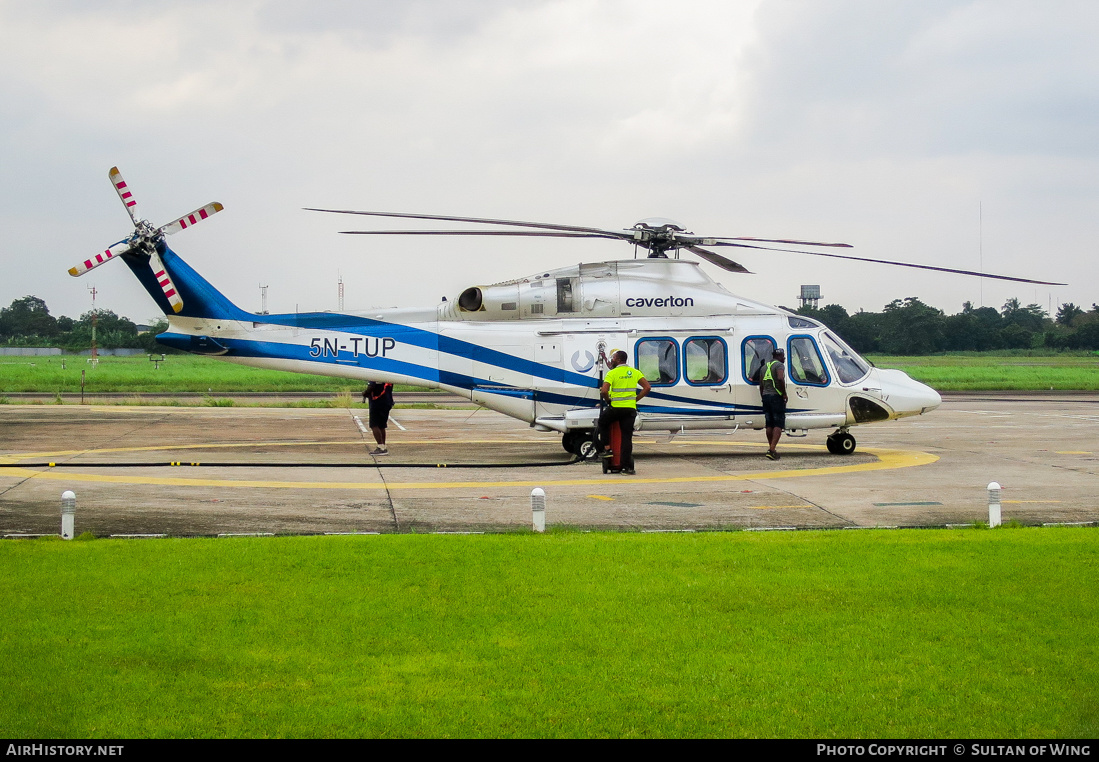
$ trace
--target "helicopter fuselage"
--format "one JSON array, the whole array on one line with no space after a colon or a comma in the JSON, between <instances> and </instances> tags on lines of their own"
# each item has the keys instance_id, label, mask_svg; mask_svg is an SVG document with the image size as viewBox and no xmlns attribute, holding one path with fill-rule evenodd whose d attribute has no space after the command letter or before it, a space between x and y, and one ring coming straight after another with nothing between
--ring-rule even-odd
<instances>
[{"instance_id":1,"label":"helicopter fuselage","mask_svg":"<svg viewBox=\"0 0 1099 762\"><path fill-rule=\"evenodd\" d=\"M497 284L474 286L432 308L375 310L363 313L255 314L235 307L165 246L162 260L183 293L186 307L180 315L166 309L170 327L157 340L168 346L252 366L445 390L544 430L563 433L566 448L577 452L596 426L604 356L620 348L651 383L652 391L639 405L638 430L757 429L764 427L756 372L777 347L786 350L788 387L787 434L799 434L811 429L834 429L854 442L846 432L851 426L927 413L942 403L938 393L899 371L875 369L822 324L789 311L731 294L690 260L642 259L583 264ZM144 285L158 303L164 299L154 281ZM137 276L147 282L149 269L137 267L127 258Z\"/></svg>"}]
</instances>

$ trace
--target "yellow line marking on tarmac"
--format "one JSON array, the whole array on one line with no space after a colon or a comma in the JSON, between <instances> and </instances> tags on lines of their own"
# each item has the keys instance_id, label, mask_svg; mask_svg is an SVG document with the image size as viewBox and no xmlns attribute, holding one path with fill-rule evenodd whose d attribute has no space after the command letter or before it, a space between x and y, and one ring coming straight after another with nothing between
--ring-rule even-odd
<instances>
[{"instance_id":1,"label":"yellow line marking on tarmac","mask_svg":"<svg viewBox=\"0 0 1099 762\"><path fill-rule=\"evenodd\" d=\"M615 499L607 496L599 495L587 495L586 497L593 499L605 501L612 501Z\"/></svg>"},{"instance_id":2,"label":"yellow line marking on tarmac","mask_svg":"<svg viewBox=\"0 0 1099 762\"><path fill-rule=\"evenodd\" d=\"M804 504L799 504L797 505L773 505L751 506L748 508L753 509L765 510L778 509L799 509L814 508L815 506Z\"/></svg>"},{"instance_id":3,"label":"yellow line marking on tarmac","mask_svg":"<svg viewBox=\"0 0 1099 762\"><path fill-rule=\"evenodd\" d=\"M1055 454L1061 454L1084 455L1090 455L1095 453L1089 451L1055 451Z\"/></svg>"},{"instance_id":4,"label":"yellow line marking on tarmac","mask_svg":"<svg viewBox=\"0 0 1099 762\"><path fill-rule=\"evenodd\" d=\"M200 487L235 487L293 489L401 490L468 489L530 487L607 485L607 478L558 479L503 481L427 482L342 482L243 480L110 475L35 470L30 468L11 468L0 471L0 477L33 478L81 482ZM880 448L865 448L862 452L877 457L877 462L804 469L761 471L734 475L633 478L615 477L614 484L660 484L711 483L818 476L888 470L926 465L938 461L938 456L920 451L908 451ZM34 457L48 457L54 461L58 456L185 449L202 449L284 446L307 446L345 444L362 444L360 440L345 441L240 443L154 446L14 454L2 456L3 462L14 463ZM482 440L478 442L464 442L465 445L496 442L513 444L520 440ZM752 443L726 442L700 442L697 444L717 444L739 446ZM422 440L422 443L442 443L442 440ZM808 449L819 449L815 446L798 446ZM257 470L265 467L262 463L256 463Z\"/></svg>"},{"instance_id":5,"label":"yellow line marking on tarmac","mask_svg":"<svg viewBox=\"0 0 1099 762\"><path fill-rule=\"evenodd\" d=\"M0 462L13 462L38 457L53 457L87 455L107 453L164 451L196 449L287 447L347 445L363 445L363 439L345 440L292 441L197 444L183 445L171 444L152 446L88 449L11 454L0 456ZM520 444L530 440L506 439L498 440L472 440L465 444ZM402 444L446 444L449 440L424 439L426 440L402 440Z\"/></svg>"}]
</instances>

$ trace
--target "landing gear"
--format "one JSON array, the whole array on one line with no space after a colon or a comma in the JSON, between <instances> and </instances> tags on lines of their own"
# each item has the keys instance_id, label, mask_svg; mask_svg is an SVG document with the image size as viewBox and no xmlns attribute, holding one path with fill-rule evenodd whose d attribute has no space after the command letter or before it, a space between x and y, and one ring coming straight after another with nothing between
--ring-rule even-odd
<instances>
[{"instance_id":1,"label":"landing gear","mask_svg":"<svg viewBox=\"0 0 1099 762\"><path fill-rule=\"evenodd\" d=\"M571 454L576 455L584 460L589 460L597 456L597 446L594 440L594 431L590 430L581 430L564 434L562 438L562 445L565 450Z\"/></svg>"},{"instance_id":2,"label":"landing gear","mask_svg":"<svg viewBox=\"0 0 1099 762\"><path fill-rule=\"evenodd\" d=\"M838 455L849 455L855 452L856 446L856 440L848 431L839 431L827 438L826 443L827 448L830 453Z\"/></svg>"}]
</instances>

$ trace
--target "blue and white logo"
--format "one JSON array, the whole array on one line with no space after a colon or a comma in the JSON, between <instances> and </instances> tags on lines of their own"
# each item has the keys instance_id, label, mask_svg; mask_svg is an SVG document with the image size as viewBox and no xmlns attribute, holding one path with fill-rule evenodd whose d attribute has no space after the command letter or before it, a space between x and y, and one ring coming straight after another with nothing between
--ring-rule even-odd
<instances>
[{"instance_id":1,"label":"blue and white logo","mask_svg":"<svg viewBox=\"0 0 1099 762\"><path fill-rule=\"evenodd\" d=\"M591 370L595 364L595 358L592 353L588 351L584 351L585 356L582 363L580 359L581 352L578 350L572 356L571 361L573 368L578 372L585 373Z\"/></svg>"}]
</instances>

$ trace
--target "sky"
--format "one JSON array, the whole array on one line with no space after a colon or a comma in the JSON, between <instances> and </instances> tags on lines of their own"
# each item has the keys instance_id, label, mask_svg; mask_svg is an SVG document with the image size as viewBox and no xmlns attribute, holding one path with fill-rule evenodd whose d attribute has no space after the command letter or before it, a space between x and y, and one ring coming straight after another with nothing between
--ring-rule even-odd
<instances>
[{"instance_id":1,"label":"sky","mask_svg":"<svg viewBox=\"0 0 1099 762\"><path fill-rule=\"evenodd\" d=\"M824 303L879 312L890 300L915 296L953 315L965 301L998 308L1011 297L1055 311L1065 301L1089 308L1099 297L1099 6L1091 0L467 0L220 0L45 0L0 4L0 307L29 294L44 298L54 315L79 316L95 305L145 323L158 314L154 304L122 264L110 263L76 279L66 270L131 233L132 226L107 177L117 164L138 199L141 215L159 226L214 200L226 211L169 239L172 249L244 309L259 310L262 283L272 312L335 309L342 277L347 311L432 305L465 289L575 264L632 257L632 248L614 240L346 237L341 229L409 228L411 224L303 211L309 207L493 217L622 229L645 217L668 217L698 234L849 242L855 255L1066 282L1066 287L1033 286L787 253L720 249L755 274L739 275L700 265L733 293L795 307L800 284L820 284Z\"/></svg>"}]
</instances>

